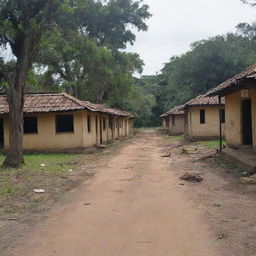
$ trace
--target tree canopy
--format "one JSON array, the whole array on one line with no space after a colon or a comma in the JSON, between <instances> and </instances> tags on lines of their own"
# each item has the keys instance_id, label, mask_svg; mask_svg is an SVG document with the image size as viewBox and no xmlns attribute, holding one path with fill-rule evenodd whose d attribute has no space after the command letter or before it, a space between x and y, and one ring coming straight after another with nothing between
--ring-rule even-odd
<instances>
[{"instance_id":1,"label":"tree canopy","mask_svg":"<svg viewBox=\"0 0 256 256\"><path fill-rule=\"evenodd\" d=\"M159 75L142 77L138 84L154 95L157 103L153 110L151 125L155 126L160 124L159 116L163 113L176 105L185 103L188 100L200 94L206 93L210 89L217 86L222 82L243 70L245 68L256 61L256 29L255 24L240 23L237 27L237 32L211 38L192 43L190 51L180 56L175 56L171 57L170 61L164 65L164 67Z\"/></svg>"},{"instance_id":2,"label":"tree canopy","mask_svg":"<svg viewBox=\"0 0 256 256\"><path fill-rule=\"evenodd\" d=\"M140 0L111 0L107 1L81 0L0 0L0 48L9 46L14 57L11 61L0 59L0 80L2 89L6 89L8 95L10 126L10 146L5 165L19 167L23 161L22 140L23 136L23 115L24 95L25 91L38 89L47 84L47 89L65 90L80 98L93 99L97 101L114 101L114 95L122 93L128 95L132 88L132 74L136 71L141 71L143 63L137 54L127 53L123 51L128 43L133 44L135 40L134 30L147 30L146 20L152 15L148 12L149 7ZM26 86L29 80L30 86ZM122 104L116 102L113 104Z\"/></svg>"}]
</instances>

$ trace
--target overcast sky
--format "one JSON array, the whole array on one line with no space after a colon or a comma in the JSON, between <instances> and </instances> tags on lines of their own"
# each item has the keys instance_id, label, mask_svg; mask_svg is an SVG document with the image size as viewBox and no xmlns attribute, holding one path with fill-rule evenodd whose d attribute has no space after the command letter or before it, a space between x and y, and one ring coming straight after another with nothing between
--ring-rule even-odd
<instances>
[{"instance_id":1,"label":"overcast sky","mask_svg":"<svg viewBox=\"0 0 256 256\"><path fill-rule=\"evenodd\" d=\"M150 6L150 11L153 15L147 23L149 27L148 31L136 33L137 37L135 44L127 49L130 51L139 53L145 64L143 74L148 75L160 71L164 63L168 62L171 56L175 55L179 55L189 50L192 42L228 32L235 31L235 26L241 22L246 22L251 23L256 21L256 8L252 8L244 4L239 0L144 0L144 2Z\"/></svg>"}]
</instances>

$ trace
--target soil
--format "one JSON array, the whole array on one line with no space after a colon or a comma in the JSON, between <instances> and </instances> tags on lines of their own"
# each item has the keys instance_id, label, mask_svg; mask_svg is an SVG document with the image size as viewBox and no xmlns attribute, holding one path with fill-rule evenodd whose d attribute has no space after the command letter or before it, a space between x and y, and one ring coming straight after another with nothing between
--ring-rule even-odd
<instances>
[{"instance_id":1,"label":"soil","mask_svg":"<svg viewBox=\"0 0 256 256\"><path fill-rule=\"evenodd\" d=\"M176 141L167 141L155 130L147 130L140 133L129 143L124 145L119 152L104 159L94 167L95 175L85 181L76 188L63 195L62 199L49 210L36 216L31 216L31 219L11 226L5 232L14 237L13 241L0 238L1 256L103 256L195 256L251 256L256 253L256 221L255 217L256 207L255 201L256 185L250 185L246 186L239 183L239 179L226 168L219 166L216 162L214 150L194 144L184 146ZM178 178L187 172L194 172L203 177L203 181L199 183L182 181ZM169 152L171 157L160 157Z\"/></svg>"}]
</instances>

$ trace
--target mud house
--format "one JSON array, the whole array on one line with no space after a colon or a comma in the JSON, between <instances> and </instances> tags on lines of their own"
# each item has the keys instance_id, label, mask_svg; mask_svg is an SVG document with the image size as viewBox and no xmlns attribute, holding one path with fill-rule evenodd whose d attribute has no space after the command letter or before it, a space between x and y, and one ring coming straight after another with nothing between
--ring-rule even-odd
<instances>
[{"instance_id":1,"label":"mud house","mask_svg":"<svg viewBox=\"0 0 256 256\"><path fill-rule=\"evenodd\" d=\"M28 94L25 96L24 113L24 129L23 146L25 150L52 151L63 151L71 149L80 149L98 144L105 143L120 137L128 136L132 131L132 116L128 113L120 110L112 109L106 106L93 104L89 102L81 101L65 93L46 93L44 94ZM8 150L9 144L9 121L8 114L9 110L5 95L0 95L0 142L1 148Z\"/></svg>"},{"instance_id":2,"label":"mud house","mask_svg":"<svg viewBox=\"0 0 256 256\"><path fill-rule=\"evenodd\" d=\"M166 127L163 126L164 129L168 131L170 135L179 135L184 133L184 114L183 105L181 105L173 108L167 112L162 115L164 122L162 123L165 123ZM166 123L166 122L168 122L167 126Z\"/></svg>"},{"instance_id":3,"label":"mud house","mask_svg":"<svg viewBox=\"0 0 256 256\"><path fill-rule=\"evenodd\" d=\"M164 114L160 116L162 120L162 129L167 132L169 132L169 117L167 113L164 113Z\"/></svg>"},{"instance_id":4,"label":"mud house","mask_svg":"<svg viewBox=\"0 0 256 256\"><path fill-rule=\"evenodd\" d=\"M225 134L225 103L223 98L219 107L218 97L207 97L204 95L199 95L199 96L189 101L184 105L185 117L185 138L191 141L198 140L215 139L219 137L219 120L221 114L221 122L223 123L222 128L222 136L226 135Z\"/></svg>"},{"instance_id":5,"label":"mud house","mask_svg":"<svg viewBox=\"0 0 256 256\"><path fill-rule=\"evenodd\" d=\"M225 97L226 107L226 141L228 146L238 148L244 146L250 146L256 149L256 63L242 72L224 82L214 89L209 92L208 95L213 96L217 95L221 98Z\"/></svg>"}]
</instances>

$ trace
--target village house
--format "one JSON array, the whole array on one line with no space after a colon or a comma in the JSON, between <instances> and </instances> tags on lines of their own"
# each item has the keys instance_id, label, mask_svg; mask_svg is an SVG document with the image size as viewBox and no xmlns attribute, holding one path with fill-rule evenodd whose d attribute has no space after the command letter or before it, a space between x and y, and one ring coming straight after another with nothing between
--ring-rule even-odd
<instances>
[{"instance_id":1,"label":"village house","mask_svg":"<svg viewBox=\"0 0 256 256\"><path fill-rule=\"evenodd\" d=\"M225 136L225 103L223 98L219 105L218 97L207 97L204 95L199 95L199 96L191 100L184 104L185 118L185 138L190 141L203 140L214 139L219 138L220 133L219 124L220 116L222 124L223 123L221 132L222 136Z\"/></svg>"},{"instance_id":2,"label":"village house","mask_svg":"<svg viewBox=\"0 0 256 256\"><path fill-rule=\"evenodd\" d=\"M81 101L65 93L44 93L42 94L29 94L25 95L24 112L24 129L23 146L24 150L43 151L64 151L72 149L81 149L95 145L109 142L115 139L127 136L132 133L132 115L126 112L117 109L113 109L103 105L93 104L89 102ZM9 110L5 95L0 95L0 144L2 149L8 150L9 146L9 120L8 116Z\"/></svg>"},{"instance_id":3,"label":"village house","mask_svg":"<svg viewBox=\"0 0 256 256\"><path fill-rule=\"evenodd\" d=\"M184 133L184 114L183 105L181 105L173 108L161 116L163 119L163 129L167 131L171 135L179 135Z\"/></svg>"},{"instance_id":4,"label":"village house","mask_svg":"<svg viewBox=\"0 0 256 256\"><path fill-rule=\"evenodd\" d=\"M212 90L207 94L210 96L215 96L217 95L221 98L225 97L226 107L226 142L229 147L234 148L242 148L245 146L253 147L256 151L256 63L248 68L244 71L233 77L224 82L217 87Z\"/></svg>"},{"instance_id":5,"label":"village house","mask_svg":"<svg viewBox=\"0 0 256 256\"><path fill-rule=\"evenodd\" d=\"M164 113L164 114L160 116L162 120L162 128L165 132L169 132L169 115L166 113Z\"/></svg>"}]
</instances>

